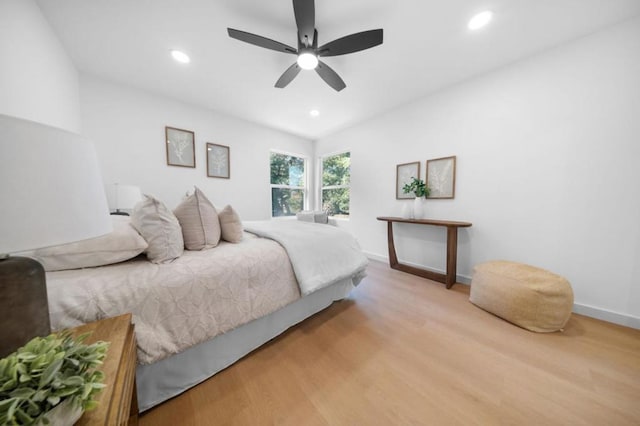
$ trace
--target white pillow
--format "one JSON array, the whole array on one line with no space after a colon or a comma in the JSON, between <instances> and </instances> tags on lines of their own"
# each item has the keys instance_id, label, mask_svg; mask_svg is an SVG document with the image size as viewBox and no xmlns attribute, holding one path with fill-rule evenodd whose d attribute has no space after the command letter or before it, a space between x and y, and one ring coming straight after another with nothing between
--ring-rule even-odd
<instances>
[{"instance_id":1,"label":"white pillow","mask_svg":"<svg viewBox=\"0 0 640 426\"><path fill-rule=\"evenodd\" d=\"M200 250L217 246L221 236L221 228L217 211L201 190L195 187L195 192L184 200L174 211L182 229L182 233L186 249L191 250Z\"/></svg>"},{"instance_id":2,"label":"white pillow","mask_svg":"<svg viewBox=\"0 0 640 426\"><path fill-rule=\"evenodd\" d=\"M149 246L146 242L131 225L129 216L111 216L113 223L113 231L109 234L96 238L20 253L20 255L33 258L40 262L46 271L54 271L101 266L125 261L134 257L143 252Z\"/></svg>"},{"instance_id":3,"label":"white pillow","mask_svg":"<svg viewBox=\"0 0 640 426\"><path fill-rule=\"evenodd\" d=\"M145 199L137 204L134 209L131 218L131 222L148 244L146 251L147 257L152 263L165 263L170 262L182 255L184 249L184 245L182 233L179 222L173 213L160 201L150 196L145 195Z\"/></svg>"},{"instance_id":4,"label":"white pillow","mask_svg":"<svg viewBox=\"0 0 640 426\"><path fill-rule=\"evenodd\" d=\"M241 241L243 237L243 227L239 216L235 210L229 205L227 205L218 213L221 229L222 239L232 243L237 243Z\"/></svg>"}]
</instances>

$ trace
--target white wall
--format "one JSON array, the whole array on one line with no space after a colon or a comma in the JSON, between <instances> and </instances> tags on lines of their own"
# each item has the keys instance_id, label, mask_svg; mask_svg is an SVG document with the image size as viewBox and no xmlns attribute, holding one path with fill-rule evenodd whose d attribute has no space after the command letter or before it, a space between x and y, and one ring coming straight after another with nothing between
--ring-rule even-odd
<instances>
[{"instance_id":1,"label":"white wall","mask_svg":"<svg viewBox=\"0 0 640 426\"><path fill-rule=\"evenodd\" d=\"M474 264L493 259L506 259L533 264L566 276L573 284L578 311L640 327L640 117L640 19L636 19L461 84L316 142L316 155L348 148L352 154L352 195L350 229L356 234L365 250L376 257L387 257L386 223L376 221L376 215L399 215L403 201L395 201L395 164L420 160L424 180L426 159L457 155L456 199L430 201L426 204L430 218L471 221L474 227L459 231L458 273L469 278ZM397 226L397 249L401 260L441 270L445 265L444 230L413 225Z\"/></svg>"},{"instance_id":2,"label":"white wall","mask_svg":"<svg viewBox=\"0 0 640 426\"><path fill-rule=\"evenodd\" d=\"M38 7L33 0L0 0L0 56L1 60L0 73L0 113L43 123L75 132L80 132L80 114L78 94L78 74L72 62Z\"/></svg>"},{"instance_id":3,"label":"white wall","mask_svg":"<svg viewBox=\"0 0 640 426\"><path fill-rule=\"evenodd\" d=\"M269 153L272 149L305 155L312 159L313 147L310 141L245 121L134 89L110 83L82 73L80 83L83 135L92 139L96 146L105 183L117 183L138 185L146 193L156 196L171 208L177 206L187 191L192 191L194 185L202 189L215 206L221 208L226 204L231 204L239 213L243 220L269 219L271 214ZM195 131L196 169L166 165L165 125ZM210 178L206 176L206 160L205 149L207 142L230 146L230 179Z\"/></svg>"}]
</instances>

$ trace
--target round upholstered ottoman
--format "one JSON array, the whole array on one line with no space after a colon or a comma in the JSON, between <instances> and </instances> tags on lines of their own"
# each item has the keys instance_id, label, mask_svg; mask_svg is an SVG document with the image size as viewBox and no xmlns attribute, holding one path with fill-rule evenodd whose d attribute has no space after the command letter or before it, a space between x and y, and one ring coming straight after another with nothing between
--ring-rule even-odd
<instances>
[{"instance_id":1,"label":"round upholstered ottoman","mask_svg":"<svg viewBox=\"0 0 640 426\"><path fill-rule=\"evenodd\" d=\"M474 266L470 295L470 302L487 311L523 328L537 332L550 332L561 330L569 319L573 305L573 293L570 283L563 277L548 271L529 265L506 261L491 261Z\"/></svg>"}]
</instances>

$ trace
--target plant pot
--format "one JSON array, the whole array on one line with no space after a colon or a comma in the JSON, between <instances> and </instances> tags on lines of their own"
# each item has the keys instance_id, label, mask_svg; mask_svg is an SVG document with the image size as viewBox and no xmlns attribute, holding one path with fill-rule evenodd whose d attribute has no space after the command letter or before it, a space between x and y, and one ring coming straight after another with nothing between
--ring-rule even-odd
<instances>
[{"instance_id":1,"label":"plant pot","mask_svg":"<svg viewBox=\"0 0 640 426\"><path fill-rule=\"evenodd\" d=\"M84 411L81 405L76 403L72 403L73 399L65 399L56 406L47 412L46 415L49 420L49 426L69 426L75 424L81 417ZM35 426L44 426L44 422L38 421Z\"/></svg>"},{"instance_id":2,"label":"plant pot","mask_svg":"<svg viewBox=\"0 0 640 426\"><path fill-rule=\"evenodd\" d=\"M413 205L408 202L404 202L403 204L402 213L402 218L407 219L412 219L413 217Z\"/></svg>"},{"instance_id":3,"label":"plant pot","mask_svg":"<svg viewBox=\"0 0 640 426\"><path fill-rule=\"evenodd\" d=\"M426 201L424 197L417 197L414 199L413 214L413 218L416 219L424 219L425 215L425 201Z\"/></svg>"}]
</instances>

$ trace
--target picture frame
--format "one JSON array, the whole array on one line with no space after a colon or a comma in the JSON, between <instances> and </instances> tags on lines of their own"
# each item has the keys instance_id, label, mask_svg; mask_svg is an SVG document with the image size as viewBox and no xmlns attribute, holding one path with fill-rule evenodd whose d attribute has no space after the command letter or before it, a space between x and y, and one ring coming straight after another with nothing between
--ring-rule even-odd
<instances>
[{"instance_id":1,"label":"picture frame","mask_svg":"<svg viewBox=\"0 0 640 426\"><path fill-rule=\"evenodd\" d=\"M212 143L206 143L207 163L207 176L209 177L230 179L230 147L228 146Z\"/></svg>"},{"instance_id":2,"label":"picture frame","mask_svg":"<svg viewBox=\"0 0 640 426\"><path fill-rule=\"evenodd\" d=\"M403 191L403 185L410 183L413 177L420 179L420 161L414 162L399 164L396 167L396 199L414 199L415 195L412 193L405 194Z\"/></svg>"},{"instance_id":3,"label":"picture frame","mask_svg":"<svg viewBox=\"0 0 640 426\"><path fill-rule=\"evenodd\" d=\"M455 195L456 156L451 156L428 160L426 161L426 184L430 191L429 199L453 199Z\"/></svg>"},{"instance_id":4,"label":"picture frame","mask_svg":"<svg viewBox=\"0 0 640 426\"><path fill-rule=\"evenodd\" d=\"M166 152L167 158L167 165L172 166L194 168L196 167L195 156L195 135L193 131L166 126L165 127Z\"/></svg>"}]
</instances>

